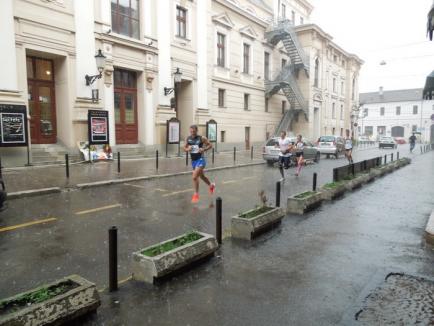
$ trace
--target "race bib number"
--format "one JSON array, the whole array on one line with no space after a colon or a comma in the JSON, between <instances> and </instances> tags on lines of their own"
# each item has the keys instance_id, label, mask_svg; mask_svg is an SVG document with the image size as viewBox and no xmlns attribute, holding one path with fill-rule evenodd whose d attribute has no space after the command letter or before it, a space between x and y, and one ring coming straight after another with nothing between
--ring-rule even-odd
<instances>
[{"instance_id":1,"label":"race bib number","mask_svg":"<svg viewBox=\"0 0 434 326\"><path fill-rule=\"evenodd\" d=\"M198 153L199 153L199 145L191 145L191 153L195 154Z\"/></svg>"}]
</instances>

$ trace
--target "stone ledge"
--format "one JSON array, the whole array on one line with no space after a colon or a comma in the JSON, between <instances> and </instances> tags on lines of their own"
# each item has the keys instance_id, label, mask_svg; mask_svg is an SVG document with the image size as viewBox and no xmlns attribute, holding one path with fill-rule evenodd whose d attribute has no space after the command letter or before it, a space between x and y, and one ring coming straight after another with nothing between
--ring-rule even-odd
<instances>
[{"instance_id":1,"label":"stone ledge","mask_svg":"<svg viewBox=\"0 0 434 326\"><path fill-rule=\"evenodd\" d=\"M434 210L433 210L428 221L425 231L425 238L428 244L434 245Z\"/></svg>"},{"instance_id":2,"label":"stone ledge","mask_svg":"<svg viewBox=\"0 0 434 326\"><path fill-rule=\"evenodd\" d=\"M29 197L42 195L61 192L61 188L59 187L53 187L49 188L45 188L28 190L27 190L9 193L7 194L7 198L10 199L16 199L25 197Z\"/></svg>"}]
</instances>

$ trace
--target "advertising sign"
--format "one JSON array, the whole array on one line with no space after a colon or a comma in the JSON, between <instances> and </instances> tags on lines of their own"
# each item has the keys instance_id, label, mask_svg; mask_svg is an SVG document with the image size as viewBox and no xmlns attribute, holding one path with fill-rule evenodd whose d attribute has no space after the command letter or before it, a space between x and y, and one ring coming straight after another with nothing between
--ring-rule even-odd
<instances>
[{"instance_id":1,"label":"advertising sign","mask_svg":"<svg viewBox=\"0 0 434 326\"><path fill-rule=\"evenodd\" d=\"M0 107L0 146L7 147L28 146L27 116L26 107L23 105L6 105L2 104Z\"/></svg>"},{"instance_id":2,"label":"advertising sign","mask_svg":"<svg viewBox=\"0 0 434 326\"><path fill-rule=\"evenodd\" d=\"M210 142L217 142L217 122L214 120L209 120L206 124L206 131L207 137Z\"/></svg>"},{"instance_id":3,"label":"advertising sign","mask_svg":"<svg viewBox=\"0 0 434 326\"><path fill-rule=\"evenodd\" d=\"M179 120L175 118L171 118L170 120L167 120L167 143L170 144L179 144L180 142L180 122Z\"/></svg>"},{"instance_id":4,"label":"advertising sign","mask_svg":"<svg viewBox=\"0 0 434 326\"><path fill-rule=\"evenodd\" d=\"M109 144L109 124L108 111L100 110L88 110L88 137L90 145L101 144Z\"/></svg>"}]
</instances>

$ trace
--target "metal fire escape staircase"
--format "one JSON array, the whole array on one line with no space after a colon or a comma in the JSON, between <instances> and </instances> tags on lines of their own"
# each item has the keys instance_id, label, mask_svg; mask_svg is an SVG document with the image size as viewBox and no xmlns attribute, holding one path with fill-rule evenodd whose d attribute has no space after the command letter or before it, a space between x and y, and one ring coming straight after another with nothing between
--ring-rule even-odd
<instances>
[{"instance_id":1,"label":"metal fire escape staircase","mask_svg":"<svg viewBox=\"0 0 434 326\"><path fill-rule=\"evenodd\" d=\"M281 40L290 58L291 62L282 68L282 69L272 81L265 81L265 91L267 99L281 90L282 90L290 104L290 108L284 114L281 121L275 131L275 135L279 135L281 131L288 130L293 119L299 112L303 112L308 120L308 103L304 97L297 83L297 77L300 70L304 70L307 76L309 76L309 60L300 44L292 23L290 20L282 20L277 23L272 25L265 35L268 42L276 46Z\"/></svg>"}]
</instances>

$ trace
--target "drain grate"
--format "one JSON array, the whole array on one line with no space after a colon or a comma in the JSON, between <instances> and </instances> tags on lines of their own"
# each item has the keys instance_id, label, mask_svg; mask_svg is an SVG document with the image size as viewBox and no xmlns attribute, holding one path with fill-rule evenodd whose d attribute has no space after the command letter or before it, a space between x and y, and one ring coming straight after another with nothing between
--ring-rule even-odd
<instances>
[{"instance_id":1,"label":"drain grate","mask_svg":"<svg viewBox=\"0 0 434 326\"><path fill-rule=\"evenodd\" d=\"M361 310L355 315L356 325L434 325L434 282L425 278L413 276L405 274L392 273L387 276L385 281L365 298Z\"/></svg>"}]
</instances>

